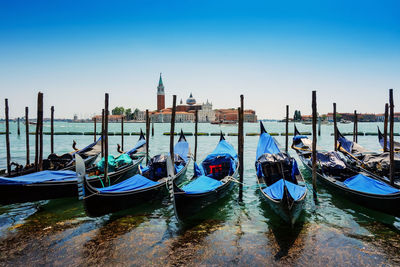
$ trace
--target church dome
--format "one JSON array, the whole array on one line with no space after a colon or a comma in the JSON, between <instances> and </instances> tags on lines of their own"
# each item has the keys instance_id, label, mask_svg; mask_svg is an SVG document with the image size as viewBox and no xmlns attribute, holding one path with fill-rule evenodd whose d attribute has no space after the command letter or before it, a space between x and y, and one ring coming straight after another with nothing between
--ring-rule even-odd
<instances>
[{"instance_id":1,"label":"church dome","mask_svg":"<svg viewBox=\"0 0 400 267\"><path fill-rule=\"evenodd\" d=\"M192 105L196 104L196 100L193 98L192 93L191 93L189 97L186 101L187 105Z\"/></svg>"}]
</instances>

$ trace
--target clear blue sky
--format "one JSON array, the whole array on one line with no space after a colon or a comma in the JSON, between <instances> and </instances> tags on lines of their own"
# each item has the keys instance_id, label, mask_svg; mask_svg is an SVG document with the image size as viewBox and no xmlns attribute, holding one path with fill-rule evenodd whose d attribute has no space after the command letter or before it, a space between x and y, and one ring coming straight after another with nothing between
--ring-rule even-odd
<instances>
[{"instance_id":1,"label":"clear blue sky","mask_svg":"<svg viewBox=\"0 0 400 267\"><path fill-rule=\"evenodd\" d=\"M245 1L145 1L0 1L0 70L1 110L4 110L4 98L9 98L11 117L22 116L26 105L35 110L36 92L44 91L46 116L51 105L55 105L56 117L71 118L75 112L82 116L100 112L103 105L104 92L110 92L111 107L118 105L142 109L156 109L156 90L159 72L163 72L167 106L171 105L173 93L185 100L191 91L198 101L212 100L214 108L238 107L240 93L245 94L245 106L256 110L260 118L281 118L285 113L285 105L290 104L291 112L299 108L304 115L311 111L311 90L317 90L319 113L331 112L332 102L337 101L338 111L382 112L390 88L395 88L395 104L400 108L400 1Z\"/></svg>"}]
</instances>

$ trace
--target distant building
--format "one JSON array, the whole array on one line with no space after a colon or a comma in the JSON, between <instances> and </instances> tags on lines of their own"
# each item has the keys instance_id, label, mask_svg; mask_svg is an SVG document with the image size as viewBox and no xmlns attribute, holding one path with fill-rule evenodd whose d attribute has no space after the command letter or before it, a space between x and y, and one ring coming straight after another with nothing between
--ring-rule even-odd
<instances>
[{"instance_id":1,"label":"distant building","mask_svg":"<svg viewBox=\"0 0 400 267\"><path fill-rule=\"evenodd\" d=\"M164 85L163 85L161 73L160 74L159 83L157 87L157 110L159 111L165 108L165 98Z\"/></svg>"},{"instance_id":2,"label":"distant building","mask_svg":"<svg viewBox=\"0 0 400 267\"><path fill-rule=\"evenodd\" d=\"M78 115L76 114L74 114L73 119L73 121L77 121L78 119Z\"/></svg>"},{"instance_id":3,"label":"distant building","mask_svg":"<svg viewBox=\"0 0 400 267\"><path fill-rule=\"evenodd\" d=\"M198 112L198 118L199 122L210 122L215 121L215 112L212 108L212 103L209 103L207 98L207 102L202 104L201 108Z\"/></svg>"},{"instance_id":4,"label":"distant building","mask_svg":"<svg viewBox=\"0 0 400 267\"><path fill-rule=\"evenodd\" d=\"M121 118L126 116L122 115L108 115L108 121L111 122L119 122L123 119ZM96 119L96 120L101 122L102 119L102 115L96 115L91 119Z\"/></svg>"},{"instance_id":5,"label":"distant building","mask_svg":"<svg viewBox=\"0 0 400 267\"><path fill-rule=\"evenodd\" d=\"M229 109L219 109L215 110L216 114L216 121L221 122L237 122L238 120L238 110L233 108ZM244 110L244 122L257 122L257 117L254 110Z\"/></svg>"}]
</instances>

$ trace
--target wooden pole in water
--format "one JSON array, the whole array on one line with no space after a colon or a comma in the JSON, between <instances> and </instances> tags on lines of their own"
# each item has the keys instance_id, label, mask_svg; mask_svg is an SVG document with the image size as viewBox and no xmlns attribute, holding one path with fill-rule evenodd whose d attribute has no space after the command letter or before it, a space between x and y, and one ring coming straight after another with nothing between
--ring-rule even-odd
<instances>
[{"instance_id":1,"label":"wooden pole in water","mask_svg":"<svg viewBox=\"0 0 400 267\"><path fill-rule=\"evenodd\" d=\"M389 106L387 102L385 105L385 110L384 127L384 152L387 152L388 148L387 150L387 143L388 127L388 114Z\"/></svg>"},{"instance_id":2,"label":"wooden pole in water","mask_svg":"<svg viewBox=\"0 0 400 267\"><path fill-rule=\"evenodd\" d=\"M321 134L321 118L322 117L318 116L318 136L322 135Z\"/></svg>"},{"instance_id":3,"label":"wooden pole in water","mask_svg":"<svg viewBox=\"0 0 400 267\"><path fill-rule=\"evenodd\" d=\"M394 184L394 131L394 108L393 93L393 89L389 89L389 95L390 115L390 182L393 187Z\"/></svg>"},{"instance_id":4,"label":"wooden pole in water","mask_svg":"<svg viewBox=\"0 0 400 267\"><path fill-rule=\"evenodd\" d=\"M195 136L195 140L194 155L194 160L196 163L197 157L197 151L198 139L197 141L198 135L198 110L195 110L195 134L194 132Z\"/></svg>"},{"instance_id":5,"label":"wooden pole in water","mask_svg":"<svg viewBox=\"0 0 400 267\"><path fill-rule=\"evenodd\" d=\"M17 133L19 137L20 135L20 119L18 116L17 121Z\"/></svg>"},{"instance_id":6,"label":"wooden pole in water","mask_svg":"<svg viewBox=\"0 0 400 267\"><path fill-rule=\"evenodd\" d=\"M29 111L28 107L25 107L25 122L26 140L26 165L29 165L30 163L30 159L29 142L29 119L28 114L29 116Z\"/></svg>"},{"instance_id":7,"label":"wooden pole in water","mask_svg":"<svg viewBox=\"0 0 400 267\"><path fill-rule=\"evenodd\" d=\"M357 112L358 111L354 110L354 120L353 135L353 142L358 142L358 119Z\"/></svg>"},{"instance_id":8,"label":"wooden pole in water","mask_svg":"<svg viewBox=\"0 0 400 267\"><path fill-rule=\"evenodd\" d=\"M289 127L288 125L289 121L289 105L286 105L286 130L285 145L285 151L288 152L288 143Z\"/></svg>"},{"instance_id":9,"label":"wooden pole in water","mask_svg":"<svg viewBox=\"0 0 400 267\"><path fill-rule=\"evenodd\" d=\"M336 103L333 103L333 112L334 128L334 151L337 151L337 126L336 109Z\"/></svg>"},{"instance_id":10,"label":"wooden pole in water","mask_svg":"<svg viewBox=\"0 0 400 267\"><path fill-rule=\"evenodd\" d=\"M51 106L51 153L54 153L54 106Z\"/></svg>"},{"instance_id":11,"label":"wooden pole in water","mask_svg":"<svg viewBox=\"0 0 400 267\"><path fill-rule=\"evenodd\" d=\"M40 118L39 137L39 161L38 170L41 171L43 170L43 93L40 92L39 95L39 106Z\"/></svg>"},{"instance_id":12,"label":"wooden pole in water","mask_svg":"<svg viewBox=\"0 0 400 267\"><path fill-rule=\"evenodd\" d=\"M105 97L104 122L104 133L105 137L104 144L104 159L105 157L104 166L104 176L107 182L109 182L108 173L108 124L109 106L109 94L107 93L106 92Z\"/></svg>"},{"instance_id":13,"label":"wooden pole in water","mask_svg":"<svg viewBox=\"0 0 400 267\"><path fill-rule=\"evenodd\" d=\"M11 158L10 147L9 128L9 112L8 99L5 99L5 111L6 135L6 145L7 163L7 172L10 176L11 172Z\"/></svg>"},{"instance_id":14,"label":"wooden pole in water","mask_svg":"<svg viewBox=\"0 0 400 267\"><path fill-rule=\"evenodd\" d=\"M239 113L238 137L238 142L239 162L239 175L240 180L239 189L239 201L242 201L243 194L244 166L244 160L243 156L244 152L244 96L240 94L240 107L238 111Z\"/></svg>"},{"instance_id":15,"label":"wooden pole in water","mask_svg":"<svg viewBox=\"0 0 400 267\"><path fill-rule=\"evenodd\" d=\"M35 170L38 171L39 153L39 126L40 128L39 119L39 94L41 93L38 93L37 104L37 114L36 123L35 140L35 163L34 161L35 166Z\"/></svg>"},{"instance_id":16,"label":"wooden pole in water","mask_svg":"<svg viewBox=\"0 0 400 267\"><path fill-rule=\"evenodd\" d=\"M170 137L170 154L172 162L172 166L174 166L174 142L175 124L176 104L176 95L173 95L173 101L171 118L171 122Z\"/></svg>"},{"instance_id":17,"label":"wooden pole in water","mask_svg":"<svg viewBox=\"0 0 400 267\"><path fill-rule=\"evenodd\" d=\"M151 121L152 127L151 131L151 135L154 136L154 121L152 118Z\"/></svg>"},{"instance_id":18,"label":"wooden pole in water","mask_svg":"<svg viewBox=\"0 0 400 267\"><path fill-rule=\"evenodd\" d=\"M312 91L312 132L313 136L312 149L312 178L314 193L315 194L317 188L316 183L316 179L317 175L316 171L317 167L317 161L316 156L317 158L316 147L317 142L316 129L317 112L316 95L316 91Z\"/></svg>"},{"instance_id":19,"label":"wooden pole in water","mask_svg":"<svg viewBox=\"0 0 400 267\"><path fill-rule=\"evenodd\" d=\"M121 149L123 152L124 148L124 115L122 115L121 120Z\"/></svg>"},{"instance_id":20,"label":"wooden pole in water","mask_svg":"<svg viewBox=\"0 0 400 267\"><path fill-rule=\"evenodd\" d=\"M149 158L149 138L150 134L149 123L150 118L149 115L149 111L150 110L146 109L146 165L148 164Z\"/></svg>"},{"instance_id":21,"label":"wooden pole in water","mask_svg":"<svg viewBox=\"0 0 400 267\"><path fill-rule=\"evenodd\" d=\"M97 132L96 128L97 124L97 120L95 116L93 119L94 123L94 143L96 140L96 130Z\"/></svg>"},{"instance_id":22,"label":"wooden pole in water","mask_svg":"<svg viewBox=\"0 0 400 267\"><path fill-rule=\"evenodd\" d=\"M104 136L105 138L104 133L104 126L105 116L104 109L102 109L102 120L101 135L101 156L104 157Z\"/></svg>"}]
</instances>

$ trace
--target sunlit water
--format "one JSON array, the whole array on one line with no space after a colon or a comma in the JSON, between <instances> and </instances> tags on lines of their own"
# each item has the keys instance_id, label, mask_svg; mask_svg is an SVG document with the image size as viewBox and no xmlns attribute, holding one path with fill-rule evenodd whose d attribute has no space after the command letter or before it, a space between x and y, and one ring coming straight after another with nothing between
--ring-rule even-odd
<instances>
[{"instance_id":1,"label":"sunlit water","mask_svg":"<svg viewBox=\"0 0 400 267\"><path fill-rule=\"evenodd\" d=\"M178 223L167 200L153 202L135 207L126 211L93 219L86 217L81 203L75 199L64 199L0 206L0 265L19 265L112 265L116 264L143 265L218 265L227 266L232 264L258 266L282 265L305 266L335 266L352 265L357 266L400 265L400 219L361 207L331 193L323 187L318 187L318 203L309 194L305 211L299 222L293 229L285 225L262 200L256 188L256 178L254 168L255 154L258 136L245 136L245 171L243 201L238 202L238 187L229 196L216 203L200 214L200 219L184 225ZM76 140L79 148L93 141L93 136L77 135L56 135L55 140L55 149L58 154L71 151L72 140ZM16 136L16 123L11 123L11 139L12 161L25 163L25 132L21 123L21 137ZM155 124L155 136L150 138L151 155L169 150L169 137L161 134L170 130L168 124ZM204 158L217 144L219 136L199 136L198 159ZM93 131L93 124L78 124L56 123L56 131L69 131L84 132ZM322 124L322 134L317 144L326 149L333 149L332 126ZM237 132L237 125L222 126L199 123L199 132ZM376 136L359 136L359 143L372 150L380 150ZM264 123L269 132L284 132L285 123ZM359 123L359 132L376 132L376 123ZM121 136L109 136L110 152L116 154L116 144L120 142ZM5 167L5 136L1 135L0 166ZM145 128L144 124L125 124L125 132L135 132ZM177 131L194 132L194 124L176 124ZM137 141L138 136L125 136L125 149L132 147ZM259 132L259 124L245 124L245 132ZM44 156L50 152L50 136L44 135ZM352 132L352 124L339 124L341 132ZM237 148L237 136L226 136L227 140ZM120 124L110 124L110 132L120 132ZM300 131L311 131L311 126L298 124ZM34 136L30 135L32 160L33 160ZM188 135L187 139L193 150L194 137ZM310 187L310 176L303 168L302 170ZM284 136L277 136L277 140L284 145ZM186 176L191 177L193 170L191 165ZM4 131L4 124L0 122L0 131ZM49 131L49 125L45 124L44 131ZM294 131L291 123L290 132Z\"/></svg>"}]
</instances>

